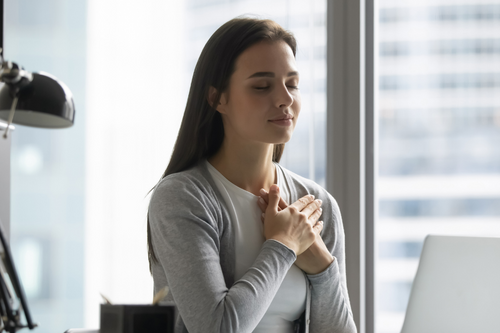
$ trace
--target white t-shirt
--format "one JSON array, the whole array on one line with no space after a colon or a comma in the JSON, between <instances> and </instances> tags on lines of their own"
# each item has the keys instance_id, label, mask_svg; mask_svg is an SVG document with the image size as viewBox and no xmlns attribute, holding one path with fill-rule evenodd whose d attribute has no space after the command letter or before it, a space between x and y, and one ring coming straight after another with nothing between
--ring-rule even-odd
<instances>
[{"instance_id":1,"label":"white t-shirt","mask_svg":"<svg viewBox=\"0 0 500 333\"><path fill-rule=\"evenodd\" d=\"M231 217L231 222L235 231L235 281L241 278L252 265L259 253L261 247L265 240L263 232L263 225L260 217L262 213L257 204L259 197L235 185L228 180L207 161L208 170L211 174L229 209ZM307 278L302 270L294 264L289 270L267 311L253 332L258 333L293 333L293 321L299 318L305 308L306 298ZM276 166L277 181L281 195L290 204L289 194L283 184L283 177L281 169Z\"/></svg>"}]
</instances>

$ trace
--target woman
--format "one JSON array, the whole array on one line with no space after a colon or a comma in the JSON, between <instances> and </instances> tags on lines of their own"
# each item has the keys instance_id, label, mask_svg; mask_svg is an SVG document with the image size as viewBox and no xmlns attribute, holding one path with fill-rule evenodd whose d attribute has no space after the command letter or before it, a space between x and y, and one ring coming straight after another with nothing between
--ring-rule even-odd
<instances>
[{"instance_id":1,"label":"woman","mask_svg":"<svg viewBox=\"0 0 500 333\"><path fill-rule=\"evenodd\" d=\"M300 112L299 76L295 63L296 42L293 36L273 21L238 17L226 23L215 32L204 48L195 69L183 120L170 162L151 198L148 215L148 247L155 292L168 285L171 291L165 300L174 301L179 311L174 332L356 332L349 303L345 276L343 227L338 207L334 199L320 186L285 169L278 164L286 142L290 140Z\"/></svg>"}]
</instances>

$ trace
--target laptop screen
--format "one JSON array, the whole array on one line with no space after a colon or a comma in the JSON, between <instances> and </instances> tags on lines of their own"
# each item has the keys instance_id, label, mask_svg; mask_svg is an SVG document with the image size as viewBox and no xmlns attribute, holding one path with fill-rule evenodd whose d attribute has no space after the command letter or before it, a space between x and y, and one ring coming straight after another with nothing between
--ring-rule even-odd
<instances>
[{"instance_id":1,"label":"laptop screen","mask_svg":"<svg viewBox=\"0 0 500 333\"><path fill-rule=\"evenodd\" d=\"M429 235L425 240L416 276L413 283L408 306L405 317L402 333L441 333L500 332L500 238L441 236L433 236Z\"/></svg>"}]
</instances>

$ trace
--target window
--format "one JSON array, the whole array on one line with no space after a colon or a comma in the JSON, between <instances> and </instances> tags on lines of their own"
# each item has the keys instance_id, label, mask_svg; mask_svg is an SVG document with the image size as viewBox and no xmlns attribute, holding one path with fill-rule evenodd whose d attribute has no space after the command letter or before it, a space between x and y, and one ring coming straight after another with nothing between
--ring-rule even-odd
<instances>
[{"instance_id":1,"label":"window","mask_svg":"<svg viewBox=\"0 0 500 333\"><path fill-rule=\"evenodd\" d=\"M378 127L378 219L376 225L376 333L400 332L424 237L428 234L438 234L480 236L500 236L500 192L498 188L500 177L500 157L496 143L500 140L500 101L497 97L500 92L500 61L498 56L500 39L500 1L487 1L477 5L473 0L456 5L440 0L431 6L418 3L410 4L378 1L379 20L378 25Z\"/></svg>"},{"instance_id":2,"label":"window","mask_svg":"<svg viewBox=\"0 0 500 333\"><path fill-rule=\"evenodd\" d=\"M11 246L16 266L25 290L33 320L39 323L37 333L64 332L69 327L84 327L84 261L85 163L85 133L86 17L86 0L65 1L43 0L36 1L20 0L4 0L4 57L33 72L44 71L53 75L65 83L72 91L76 107L75 125L70 129L50 130L17 125L15 131L11 133Z\"/></svg>"}]
</instances>

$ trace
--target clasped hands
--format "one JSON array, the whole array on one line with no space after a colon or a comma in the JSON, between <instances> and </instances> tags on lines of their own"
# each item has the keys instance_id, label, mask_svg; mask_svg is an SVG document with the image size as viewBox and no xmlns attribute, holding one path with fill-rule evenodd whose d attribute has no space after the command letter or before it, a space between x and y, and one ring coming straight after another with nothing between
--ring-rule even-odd
<instances>
[{"instance_id":1,"label":"clasped hands","mask_svg":"<svg viewBox=\"0 0 500 333\"><path fill-rule=\"evenodd\" d=\"M318 230L315 234L314 242L304 251L298 255L295 264L306 273L312 275L320 273L323 271L333 262L334 258L329 251L320 235ZM262 222L265 223L265 212L274 214L273 209L268 210L270 200L269 193L263 189L259 191L261 195L258 201L258 207L262 210L263 214L261 218ZM279 199L277 210L279 215L283 210L290 209L288 204L279 195L279 188L275 185L272 184L271 191L275 190L274 195L278 195ZM310 203L314 200L314 196L306 196L298 200L305 205ZM312 219L317 221L321 214L321 208L319 208L310 215ZM323 225L321 221L311 223L313 228L319 228L320 231ZM321 204L321 200L317 200L315 204L319 207Z\"/></svg>"}]
</instances>

